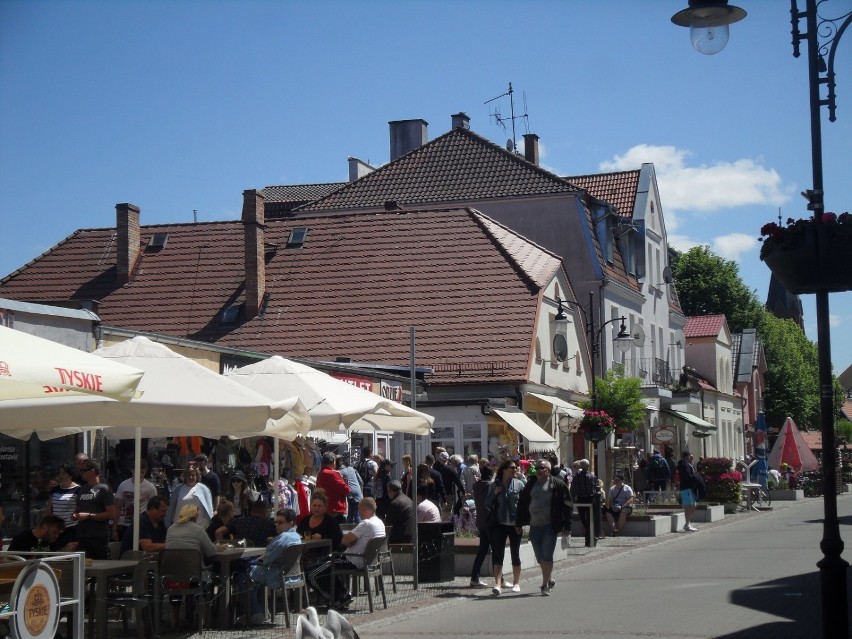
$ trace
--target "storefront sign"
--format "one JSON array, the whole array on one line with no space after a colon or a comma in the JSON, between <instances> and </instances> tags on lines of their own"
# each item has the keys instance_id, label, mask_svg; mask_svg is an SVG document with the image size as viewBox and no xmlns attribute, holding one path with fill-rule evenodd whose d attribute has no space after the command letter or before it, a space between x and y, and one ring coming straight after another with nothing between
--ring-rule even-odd
<instances>
[{"instance_id":1,"label":"storefront sign","mask_svg":"<svg viewBox=\"0 0 852 639\"><path fill-rule=\"evenodd\" d=\"M16 614L11 621L12 636L16 639L37 639L54 637L59 623L59 587L55 574L48 564L43 562L34 562L26 565L17 578L13 589L12 602Z\"/></svg>"},{"instance_id":2,"label":"storefront sign","mask_svg":"<svg viewBox=\"0 0 852 639\"><path fill-rule=\"evenodd\" d=\"M666 444L671 442L675 439L676 435L674 431L668 427L665 426L652 429L652 436L654 443L661 444Z\"/></svg>"},{"instance_id":3,"label":"storefront sign","mask_svg":"<svg viewBox=\"0 0 852 639\"><path fill-rule=\"evenodd\" d=\"M372 392L373 390L373 382L369 379L359 377L342 375L333 373L332 377L362 389Z\"/></svg>"},{"instance_id":4,"label":"storefront sign","mask_svg":"<svg viewBox=\"0 0 852 639\"><path fill-rule=\"evenodd\" d=\"M403 398L403 389L401 383L397 382L389 382L382 380L381 383L381 395L383 398L392 400L398 402L402 402Z\"/></svg>"}]
</instances>

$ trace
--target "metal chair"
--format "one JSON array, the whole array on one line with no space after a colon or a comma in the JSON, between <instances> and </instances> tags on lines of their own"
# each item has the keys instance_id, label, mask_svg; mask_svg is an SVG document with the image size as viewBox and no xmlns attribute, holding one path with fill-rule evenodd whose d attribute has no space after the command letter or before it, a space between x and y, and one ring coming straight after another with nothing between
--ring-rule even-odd
<instances>
[{"instance_id":1,"label":"metal chair","mask_svg":"<svg viewBox=\"0 0 852 639\"><path fill-rule=\"evenodd\" d=\"M297 611L303 609L306 602L310 603L306 580L301 561L304 546L300 544L294 544L285 549L278 563L281 569L282 585L278 588L273 590L272 605L273 619L276 613L276 596L278 589L282 591L285 610L285 619L286 627L290 629L290 610L288 596L288 591L294 590L298 592L299 600Z\"/></svg>"},{"instance_id":2,"label":"metal chair","mask_svg":"<svg viewBox=\"0 0 852 639\"><path fill-rule=\"evenodd\" d=\"M338 567L336 561L331 562L331 592L332 602L334 598L334 589L337 577L363 577L365 589L367 593L370 614L374 611L371 584L371 578L375 580L375 587L381 594L384 608L387 609L387 604L382 571L382 565L379 559L379 551L386 542L386 537L376 537L368 541L363 554L344 553L336 553L331 556L335 559L343 558L349 560L359 557L363 562L363 568L346 569Z\"/></svg>"},{"instance_id":3,"label":"metal chair","mask_svg":"<svg viewBox=\"0 0 852 639\"><path fill-rule=\"evenodd\" d=\"M381 567L383 575L389 573L392 580L392 590L395 594L397 590L393 560L391 551L388 542L388 536L382 538L383 543L379 550L378 556L378 560Z\"/></svg>"},{"instance_id":4,"label":"metal chair","mask_svg":"<svg viewBox=\"0 0 852 639\"><path fill-rule=\"evenodd\" d=\"M146 557L139 560L133 571L132 582L129 589L116 591L108 595L108 604L122 609L123 630L127 633L127 611L133 609L136 615L137 633L140 638L145 637L151 639L155 634L155 628L153 611L155 607L154 595L150 577L157 569L155 559Z\"/></svg>"},{"instance_id":5,"label":"metal chair","mask_svg":"<svg viewBox=\"0 0 852 639\"><path fill-rule=\"evenodd\" d=\"M190 600L196 602L196 613L198 617L198 623L199 633L203 633L205 617L209 610L211 601L212 583L206 580L203 565L203 557L201 551L197 549L164 549L160 555L160 578L162 586L161 593L172 598L181 597L186 607Z\"/></svg>"}]
</instances>

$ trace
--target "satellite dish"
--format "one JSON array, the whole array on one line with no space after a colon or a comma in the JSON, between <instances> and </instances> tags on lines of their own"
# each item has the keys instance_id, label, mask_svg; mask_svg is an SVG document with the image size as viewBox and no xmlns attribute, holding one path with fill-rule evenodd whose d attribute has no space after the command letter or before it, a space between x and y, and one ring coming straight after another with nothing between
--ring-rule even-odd
<instances>
[{"instance_id":1,"label":"satellite dish","mask_svg":"<svg viewBox=\"0 0 852 639\"><path fill-rule=\"evenodd\" d=\"M506 144L506 149L512 153L515 149L515 145L513 140L511 139L507 139Z\"/></svg>"},{"instance_id":2,"label":"satellite dish","mask_svg":"<svg viewBox=\"0 0 852 639\"><path fill-rule=\"evenodd\" d=\"M552 346L552 351L555 359L560 362L564 362L567 357L567 350L568 346L566 337L560 333L554 335Z\"/></svg>"},{"instance_id":3,"label":"satellite dish","mask_svg":"<svg viewBox=\"0 0 852 639\"><path fill-rule=\"evenodd\" d=\"M673 276L671 268L668 266L666 266L663 271L663 280L665 284L671 284L673 281Z\"/></svg>"},{"instance_id":4,"label":"satellite dish","mask_svg":"<svg viewBox=\"0 0 852 639\"><path fill-rule=\"evenodd\" d=\"M680 348L684 348L685 344L685 336L682 330L678 329L675 333L675 344Z\"/></svg>"},{"instance_id":5,"label":"satellite dish","mask_svg":"<svg viewBox=\"0 0 852 639\"><path fill-rule=\"evenodd\" d=\"M645 332L641 325L637 324L632 327L631 334L633 338L635 347L640 348L644 346L646 337Z\"/></svg>"}]
</instances>

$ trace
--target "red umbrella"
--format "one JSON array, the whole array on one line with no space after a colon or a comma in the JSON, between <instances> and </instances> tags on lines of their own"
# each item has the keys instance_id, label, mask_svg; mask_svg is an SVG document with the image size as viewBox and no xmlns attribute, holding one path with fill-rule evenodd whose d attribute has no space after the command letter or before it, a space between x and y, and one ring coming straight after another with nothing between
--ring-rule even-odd
<instances>
[{"instance_id":1,"label":"red umbrella","mask_svg":"<svg viewBox=\"0 0 852 639\"><path fill-rule=\"evenodd\" d=\"M794 427L792 421L788 419L784 428L784 437L783 448L781 454L780 463L786 463L796 469L802 468L802 460L794 433L791 431Z\"/></svg>"}]
</instances>

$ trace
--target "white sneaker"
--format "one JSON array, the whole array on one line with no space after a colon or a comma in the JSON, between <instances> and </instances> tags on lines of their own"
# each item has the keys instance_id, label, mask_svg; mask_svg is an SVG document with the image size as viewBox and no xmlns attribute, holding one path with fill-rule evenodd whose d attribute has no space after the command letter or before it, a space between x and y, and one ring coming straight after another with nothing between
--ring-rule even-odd
<instances>
[{"instance_id":1,"label":"white sneaker","mask_svg":"<svg viewBox=\"0 0 852 639\"><path fill-rule=\"evenodd\" d=\"M686 524L683 529L684 532L696 532L697 528L694 527L689 524Z\"/></svg>"},{"instance_id":2,"label":"white sneaker","mask_svg":"<svg viewBox=\"0 0 852 639\"><path fill-rule=\"evenodd\" d=\"M511 589L513 593L519 593L520 591L520 587L519 583L515 583L512 587Z\"/></svg>"},{"instance_id":3,"label":"white sneaker","mask_svg":"<svg viewBox=\"0 0 852 639\"><path fill-rule=\"evenodd\" d=\"M499 586L496 586L492 587L492 594L495 596L499 596L501 593L501 587Z\"/></svg>"}]
</instances>

